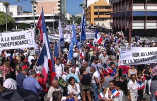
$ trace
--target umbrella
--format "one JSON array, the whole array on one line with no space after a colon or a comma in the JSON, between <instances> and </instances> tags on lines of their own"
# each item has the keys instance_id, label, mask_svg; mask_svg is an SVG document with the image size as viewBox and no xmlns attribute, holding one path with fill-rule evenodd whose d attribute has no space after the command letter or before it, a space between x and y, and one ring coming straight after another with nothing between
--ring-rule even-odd
<instances>
[{"instance_id":1,"label":"umbrella","mask_svg":"<svg viewBox=\"0 0 157 101\"><path fill-rule=\"evenodd\" d=\"M32 91L22 89L19 89L15 90L11 90L4 92L0 94L0 101L40 101L39 96L35 93Z\"/></svg>"}]
</instances>

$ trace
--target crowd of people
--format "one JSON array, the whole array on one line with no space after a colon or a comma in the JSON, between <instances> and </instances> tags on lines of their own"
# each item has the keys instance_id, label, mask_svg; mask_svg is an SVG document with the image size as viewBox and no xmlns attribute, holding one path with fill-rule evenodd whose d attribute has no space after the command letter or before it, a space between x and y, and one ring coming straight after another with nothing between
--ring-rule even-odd
<instances>
[{"instance_id":1,"label":"crowd of people","mask_svg":"<svg viewBox=\"0 0 157 101\"><path fill-rule=\"evenodd\" d=\"M76 44L73 49L73 60L69 62L68 57L69 43L66 42L64 47L60 50L59 57L54 57L55 71L56 75L55 80L51 81L48 75L48 80L46 84L44 82L44 77L42 73L42 66L35 65L40 54L42 48L42 44L38 39L40 38L36 37L37 48L18 49L2 50L0 54L0 93L2 93L9 90L22 89L30 90L39 95L41 101L93 101L91 100L98 101L125 101L123 96L126 95L129 101L141 101L145 98L143 96L147 93L150 97L151 101L157 101L157 84L156 65L155 63L149 64L125 66L118 66L119 53L119 49L121 45L129 46L127 42L124 37L120 38L122 35L113 36L105 34L102 35L103 39L102 44L98 44L93 42L93 40L87 40L83 43L81 49ZM148 43L144 41L143 42L139 41L135 42L135 40L132 44L132 46L144 47L148 46L151 47L155 47L156 43L154 42L150 42ZM52 42L51 45L52 52L54 55L54 46ZM116 42L117 36L121 41ZM47 97L45 100L45 96Z\"/></svg>"}]
</instances>

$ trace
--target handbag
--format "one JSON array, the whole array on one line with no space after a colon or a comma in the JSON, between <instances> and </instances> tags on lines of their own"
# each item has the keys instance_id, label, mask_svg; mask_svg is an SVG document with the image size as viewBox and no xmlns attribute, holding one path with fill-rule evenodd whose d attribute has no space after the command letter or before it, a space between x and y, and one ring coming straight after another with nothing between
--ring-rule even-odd
<instances>
[{"instance_id":1,"label":"handbag","mask_svg":"<svg viewBox=\"0 0 157 101\"><path fill-rule=\"evenodd\" d=\"M62 87L66 87L67 85L63 78L61 77L59 77L59 85Z\"/></svg>"}]
</instances>

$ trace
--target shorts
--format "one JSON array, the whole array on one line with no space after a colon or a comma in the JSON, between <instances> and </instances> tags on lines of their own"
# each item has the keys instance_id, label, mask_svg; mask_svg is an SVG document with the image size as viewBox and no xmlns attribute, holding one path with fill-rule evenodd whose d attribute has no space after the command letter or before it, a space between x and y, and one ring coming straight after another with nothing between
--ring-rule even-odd
<instances>
[{"instance_id":1,"label":"shorts","mask_svg":"<svg viewBox=\"0 0 157 101\"><path fill-rule=\"evenodd\" d=\"M90 91L90 85L81 85L81 91L85 91L83 92L87 91Z\"/></svg>"}]
</instances>

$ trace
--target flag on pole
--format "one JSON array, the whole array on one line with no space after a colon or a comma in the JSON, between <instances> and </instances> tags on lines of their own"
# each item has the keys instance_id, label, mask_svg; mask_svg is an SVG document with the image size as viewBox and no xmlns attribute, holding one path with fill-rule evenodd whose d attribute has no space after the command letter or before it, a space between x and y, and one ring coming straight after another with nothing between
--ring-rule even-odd
<instances>
[{"instance_id":1,"label":"flag on pole","mask_svg":"<svg viewBox=\"0 0 157 101\"><path fill-rule=\"evenodd\" d=\"M73 44L75 45L77 42L76 34L75 29L74 22L72 28L72 32Z\"/></svg>"},{"instance_id":2,"label":"flag on pole","mask_svg":"<svg viewBox=\"0 0 157 101\"><path fill-rule=\"evenodd\" d=\"M54 63L51 50L50 48L50 44L48 38L46 27L44 15L43 11L43 7L42 9L41 16L42 14L41 18L42 20L42 24L41 28L43 32L43 41L44 45L43 47L40 55L36 65L39 65L43 67L42 73L44 76L44 83L48 82L47 81L48 73L49 70L50 72L51 78L50 76L51 81L53 80L56 75L54 65Z\"/></svg>"},{"instance_id":3,"label":"flag on pole","mask_svg":"<svg viewBox=\"0 0 157 101\"><path fill-rule=\"evenodd\" d=\"M54 52L54 56L58 58L59 57L59 53L57 43L55 40L55 47Z\"/></svg>"},{"instance_id":4,"label":"flag on pole","mask_svg":"<svg viewBox=\"0 0 157 101\"><path fill-rule=\"evenodd\" d=\"M39 28L40 32L40 39L43 43L43 37L42 24L42 13L41 13L39 18L38 21L37 26L35 27Z\"/></svg>"},{"instance_id":5,"label":"flag on pole","mask_svg":"<svg viewBox=\"0 0 157 101\"><path fill-rule=\"evenodd\" d=\"M98 30L96 28L95 33L95 38L97 39Z\"/></svg>"},{"instance_id":6,"label":"flag on pole","mask_svg":"<svg viewBox=\"0 0 157 101\"><path fill-rule=\"evenodd\" d=\"M97 43L102 44L100 43L104 40L103 39L99 32L98 31L97 29L95 32L95 40L93 40Z\"/></svg>"},{"instance_id":7,"label":"flag on pole","mask_svg":"<svg viewBox=\"0 0 157 101\"><path fill-rule=\"evenodd\" d=\"M68 58L69 60L73 60L73 46L74 46L73 42L73 38L71 38L71 41L69 49Z\"/></svg>"},{"instance_id":8,"label":"flag on pole","mask_svg":"<svg viewBox=\"0 0 157 101\"><path fill-rule=\"evenodd\" d=\"M81 36L80 34L81 38L81 40L83 43L86 39L86 35L85 24L85 13L83 11L83 15L81 27Z\"/></svg>"},{"instance_id":9,"label":"flag on pole","mask_svg":"<svg viewBox=\"0 0 157 101\"><path fill-rule=\"evenodd\" d=\"M64 46L64 37L63 31L60 19L59 21L59 45L60 47Z\"/></svg>"},{"instance_id":10,"label":"flag on pole","mask_svg":"<svg viewBox=\"0 0 157 101\"><path fill-rule=\"evenodd\" d=\"M73 60L73 47L77 42L76 34L74 24L73 24L72 28L72 32L71 41L69 49L68 58L69 60Z\"/></svg>"}]
</instances>

